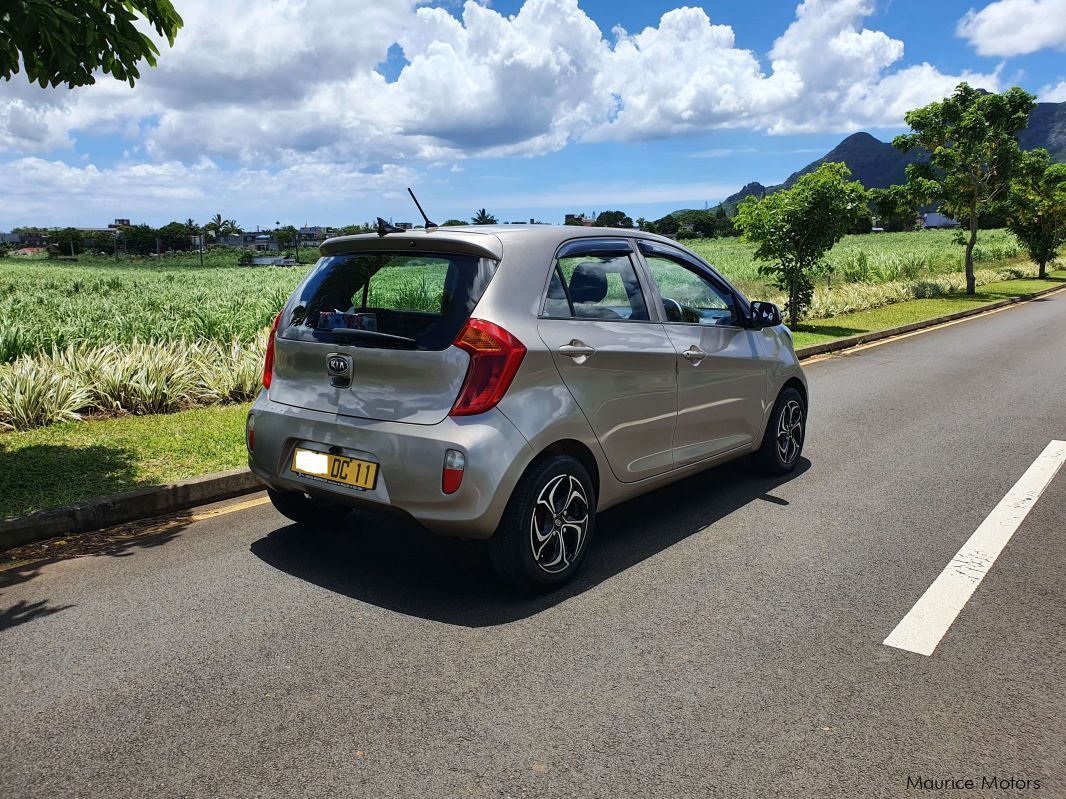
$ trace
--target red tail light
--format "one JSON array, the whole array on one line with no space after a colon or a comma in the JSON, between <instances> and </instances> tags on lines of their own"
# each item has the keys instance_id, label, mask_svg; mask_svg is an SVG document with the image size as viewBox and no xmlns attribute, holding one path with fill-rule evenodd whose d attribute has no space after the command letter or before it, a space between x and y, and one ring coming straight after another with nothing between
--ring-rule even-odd
<instances>
[{"instance_id":1,"label":"red tail light","mask_svg":"<svg viewBox=\"0 0 1066 799\"><path fill-rule=\"evenodd\" d=\"M271 382L274 363L276 334L283 311L276 316L273 323L267 345L262 382L264 387L269 389Z\"/></svg>"},{"instance_id":2,"label":"red tail light","mask_svg":"<svg viewBox=\"0 0 1066 799\"><path fill-rule=\"evenodd\" d=\"M480 319L470 319L459 334L454 345L468 352L471 358L464 383L449 415L456 416L480 414L494 407L503 397L510 385L526 353L524 345L500 326Z\"/></svg>"}]
</instances>

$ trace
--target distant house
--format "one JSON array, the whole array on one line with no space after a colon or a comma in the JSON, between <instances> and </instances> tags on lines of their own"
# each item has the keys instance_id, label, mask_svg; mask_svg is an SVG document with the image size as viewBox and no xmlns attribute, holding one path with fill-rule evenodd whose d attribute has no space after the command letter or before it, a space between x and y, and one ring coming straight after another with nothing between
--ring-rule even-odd
<instances>
[{"instance_id":1,"label":"distant house","mask_svg":"<svg viewBox=\"0 0 1066 799\"><path fill-rule=\"evenodd\" d=\"M231 233L218 236L213 240L213 244L239 249L248 249L256 251L275 251L280 248L272 233L261 231L252 232Z\"/></svg>"},{"instance_id":2,"label":"distant house","mask_svg":"<svg viewBox=\"0 0 1066 799\"><path fill-rule=\"evenodd\" d=\"M298 232L300 242L319 242L323 241L336 233L333 228L321 226L306 226L300 228Z\"/></svg>"},{"instance_id":3,"label":"distant house","mask_svg":"<svg viewBox=\"0 0 1066 799\"><path fill-rule=\"evenodd\" d=\"M34 230L15 233L4 234L3 243L16 244L20 244L26 248L40 248L47 247L48 241L48 235L46 231L40 230Z\"/></svg>"},{"instance_id":4,"label":"distant house","mask_svg":"<svg viewBox=\"0 0 1066 799\"><path fill-rule=\"evenodd\" d=\"M922 223L921 227L927 229L942 229L946 228L951 229L955 228L959 226L959 221L938 212L929 212L921 216Z\"/></svg>"},{"instance_id":5,"label":"distant house","mask_svg":"<svg viewBox=\"0 0 1066 799\"><path fill-rule=\"evenodd\" d=\"M595 222L595 217L588 217L583 214L566 214L564 218L564 223L572 225L576 223L588 227L594 226Z\"/></svg>"},{"instance_id":6,"label":"distant house","mask_svg":"<svg viewBox=\"0 0 1066 799\"><path fill-rule=\"evenodd\" d=\"M275 251L279 249L279 245L272 234L264 233L254 233L252 234L244 234L244 247L258 251Z\"/></svg>"}]
</instances>

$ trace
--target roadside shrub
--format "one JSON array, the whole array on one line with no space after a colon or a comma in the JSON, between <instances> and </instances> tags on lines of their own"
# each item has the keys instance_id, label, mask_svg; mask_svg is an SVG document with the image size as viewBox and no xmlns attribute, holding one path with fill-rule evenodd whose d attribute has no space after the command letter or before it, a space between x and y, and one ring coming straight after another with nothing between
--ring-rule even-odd
<instances>
[{"instance_id":1,"label":"roadside shrub","mask_svg":"<svg viewBox=\"0 0 1066 799\"><path fill-rule=\"evenodd\" d=\"M879 283L848 283L816 288L810 309L804 319L820 319L879 307L908 300L932 298L965 292L965 275L961 273L947 273L927 277L917 280L902 280ZM975 275L978 286L1009 280L1037 276L1037 266L1030 264L1026 266L1017 265L995 269L976 270ZM784 301L783 296L769 298L776 303Z\"/></svg>"},{"instance_id":2,"label":"roadside shrub","mask_svg":"<svg viewBox=\"0 0 1066 799\"><path fill-rule=\"evenodd\" d=\"M257 395L261 386L263 360L269 331L262 331L252 344L245 344L236 338L226 346L207 341L195 357L196 364L203 390L202 400L218 403L251 401Z\"/></svg>"},{"instance_id":3,"label":"roadside shrub","mask_svg":"<svg viewBox=\"0 0 1066 799\"><path fill-rule=\"evenodd\" d=\"M94 413L111 415L168 413L199 406L254 400L261 386L261 370L269 329L264 329L251 344L236 338L225 344L207 340L159 342L135 341L129 344L94 347L83 342L43 353L24 355L13 362L0 365L0 427L19 429L41 426Z\"/></svg>"},{"instance_id":4,"label":"roadside shrub","mask_svg":"<svg viewBox=\"0 0 1066 799\"><path fill-rule=\"evenodd\" d=\"M91 404L89 394L84 385L66 373L54 371L49 364L30 357L22 357L12 363L0 365L0 426L16 429L25 429L79 418L79 413Z\"/></svg>"}]
</instances>

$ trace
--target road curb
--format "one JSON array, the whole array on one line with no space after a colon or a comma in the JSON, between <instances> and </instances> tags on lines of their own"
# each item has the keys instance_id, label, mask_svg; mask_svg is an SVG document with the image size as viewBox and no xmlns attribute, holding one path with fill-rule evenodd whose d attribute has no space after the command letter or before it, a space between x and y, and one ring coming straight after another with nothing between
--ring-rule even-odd
<instances>
[{"instance_id":1,"label":"road curb","mask_svg":"<svg viewBox=\"0 0 1066 799\"><path fill-rule=\"evenodd\" d=\"M264 484L246 468L220 473L110 496L71 506L42 511L22 517L0 521L0 551L63 534L77 534L223 500L261 490Z\"/></svg>"},{"instance_id":2,"label":"road curb","mask_svg":"<svg viewBox=\"0 0 1066 799\"><path fill-rule=\"evenodd\" d=\"M797 348L796 353L800 361L819 355L830 353L932 327L985 313L1014 304L1030 301L1048 294L1066 290L1065 285L1047 288L1027 295L996 301L987 305L893 328L861 334L824 343Z\"/></svg>"}]
</instances>

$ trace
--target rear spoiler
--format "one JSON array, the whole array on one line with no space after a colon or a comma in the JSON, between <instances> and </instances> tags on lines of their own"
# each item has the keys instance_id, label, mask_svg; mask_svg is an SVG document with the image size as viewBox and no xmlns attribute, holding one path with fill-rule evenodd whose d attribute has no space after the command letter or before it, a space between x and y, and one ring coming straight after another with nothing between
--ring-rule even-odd
<instances>
[{"instance_id":1,"label":"rear spoiler","mask_svg":"<svg viewBox=\"0 0 1066 799\"><path fill-rule=\"evenodd\" d=\"M430 231L407 231L380 236L376 234L366 234L328 238L320 247L321 254L327 256L368 252L447 253L487 258L499 262L503 256L503 245L499 238L492 234L464 231L448 232L438 227Z\"/></svg>"}]
</instances>

